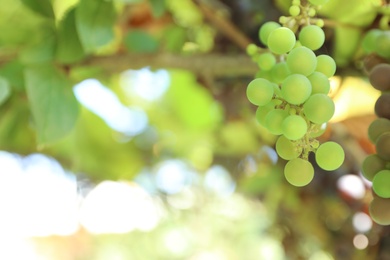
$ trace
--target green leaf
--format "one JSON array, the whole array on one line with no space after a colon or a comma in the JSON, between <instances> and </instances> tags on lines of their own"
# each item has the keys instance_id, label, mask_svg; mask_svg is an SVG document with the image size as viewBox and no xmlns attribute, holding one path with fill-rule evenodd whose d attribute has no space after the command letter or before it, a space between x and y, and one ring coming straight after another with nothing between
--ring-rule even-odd
<instances>
[{"instance_id":1,"label":"green leaf","mask_svg":"<svg viewBox=\"0 0 390 260\"><path fill-rule=\"evenodd\" d=\"M63 74L52 65L50 63L45 65L35 66L25 70L25 74L27 94L38 134L38 142L41 144L45 144L53 142L63 137L70 132L77 120L79 111L78 104L72 91L72 85Z\"/></svg>"},{"instance_id":2,"label":"green leaf","mask_svg":"<svg viewBox=\"0 0 390 260\"><path fill-rule=\"evenodd\" d=\"M10 85L14 88L18 90L23 90L24 88L24 77L23 70L24 72L24 67L18 60L14 60L1 67L0 70L0 76L6 78Z\"/></svg>"},{"instance_id":3,"label":"green leaf","mask_svg":"<svg viewBox=\"0 0 390 260\"><path fill-rule=\"evenodd\" d=\"M166 11L166 7L165 0L149 0L150 6L151 4L152 12L154 17L158 17L162 16L165 12Z\"/></svg>"},{"instance_id":4,"label":"green leaf","mask_svg":"<svg viewBox=\"0 0 390 260\"><path fill-rule=\"evenodd\" d=\"M21 0L22 3L29 8L35 12L41 15L49 18L53 18L55 17L52 5L51 0Z\"/></svg>"},{"instance_id":5,"label":"green leaf","mask_svg":"<svg viewBox=\"0 0 390 260\"><path fill-rule=\"evenodd\" d=\"M11 89L8 82L4 78L0 77L0 105L1 105L7 100L11 93Z\"/></svg>"},{"instance_id":6,"label":"green leaf","mask_svg":"<svg viewBox=\"0 0 390 260\"><path fill-rule=\"evenodd\" d=\"M113 2L109 1L99 0L81 0L79 4L76 9L76 26L77 30L81 43L83 47L86 52L92 52L109 43L115 38L113 27L115 23L116 17Z\"/></svg>"},{"instance_id":7,"label":"green leaf","mask_svg":"<svg viewBox=\"0 0 390 260\"><path fill-rule=\"evenodd\" d=\"M151 53L157 51L158 46L158 42L150 35L144 32L145 31L136 30L135 31L131 31L125 36L124 41L126 48L130 51L132 51L140 53Z\"/></svg>"},{"instance_id":8,"label":"green leaf","mask_svg":"<svg viewBox=\"0 0 390 260\"><path fill-rule=\"evenodd\" d=\"M84 51L77 33L75 17L75 9L71 9L66 15L59 25L58 32L58 43L56 52L56 56L57 60L63 63L67 64L79 61L84 57Z\"/></svg>"}]
</instances>

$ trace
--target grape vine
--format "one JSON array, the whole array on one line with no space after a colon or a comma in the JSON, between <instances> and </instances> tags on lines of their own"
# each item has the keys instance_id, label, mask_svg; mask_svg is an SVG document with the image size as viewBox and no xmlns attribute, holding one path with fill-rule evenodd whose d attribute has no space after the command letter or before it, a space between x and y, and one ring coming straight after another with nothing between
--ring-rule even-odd
<instances>
[{"instance_id":1,"label":"grape vine","mask_svg":"<svg viewBox=\"0 0 390 260\"><path fill-rule=\"evenodd\" d=\"M323 21L315 17L317 8L328 0L310 0L308 4L302 5L299 0L293 0L289 10L290 16L281 16L278 22L269 21L262 25L259 31L259 39L268 49L261 48L253 44L248 45L247 52L258 65L259 69L255 79L250 82L247 88L247 96L249 101L258 107L256 113L256 120L271 133L279 136L276 143L276 150L279 156L288 161L284 169L285 178L290 184L300 187L309 184L314 177L314 168L308 159L310 153L315 153L315 159L319 167L328 171L333 171L340 167L344 160L344 151L340 145L331 141L320 144L316 138L322 134L327 123L333 117L335 106L332 100L328 95L330 88L329 78L335 74L336 64L332 57L325 54L316 55L315 51L321 48L325 40L325 35L322 29Z\"/></svg>"}]
</instances>

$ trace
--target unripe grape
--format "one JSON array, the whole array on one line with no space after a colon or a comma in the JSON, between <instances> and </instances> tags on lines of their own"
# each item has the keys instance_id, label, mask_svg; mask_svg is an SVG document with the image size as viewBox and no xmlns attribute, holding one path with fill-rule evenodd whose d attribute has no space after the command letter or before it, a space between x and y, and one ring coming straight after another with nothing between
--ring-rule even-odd
<instances>
[{"instance_id":1,"label":"unripe grape","mask_svg":"<svg viewBox=\"0 0 390 260\"><path fill-rule=\"evenodd\" d=\"M273 96L274 92L273 86L272 85L268 80L260 78L259 78L252 80L249 84L246 92L248 99L252 104L260 106L265 105L270 102Z\"/></svg>"},{"instance_id":2,"label":"unripe grape","mask_svg":"<svg viewBox=\"0 0 390 260\"><path fill-rule=\"evenodd\" d=\"M325 170L330 171L334 170L340 167L344 161L345 154L343 148L337 143L333 142L329 141L331 142L326 142L320 145L315 154L315 158L318 165L320 167Z\"/></svg>"},{"instance_id":3,"label":"unripe grape","mask_svg":"<svg viewBox=\"0 0 390 260\"><path fill-rule=\"evenodd\" d=\"M267 115L265 119L265 126L271 133L275 135L279 135L283 133L282 127L282 123L284 119L288 116L288 112L286 110L280 109L272 109Z\"/></svg>"},{"instance_id":4,"label":"unripe grape","mask_svg":"<svg viewBox=\"0 0 390 260\"><path fill-rule=\"evenodd\" d=\"M390 47L389 49L390 43L390 31L381 31L381 34L376 38L375 45L375 51L382 57L389 58L390 56Z\"/></svg>"},{"instance_id":5,"label":"unripe grape","mask_svg":"<svg viewBox=\"0 0 390 260\"><path fill-rule=\"evenodd\" d=\"M387 132L390 132L390 120L385 118L378 118L371 122L371 123L368 128L368 136L371 142L376 143L377 139L383 134Z\"/></svg>"},{"instance_id":6,"label":"unripe grape","mask_svg":"<svg viewBox=\"0 0 390 260\"><path fill-rule=\"evenodd\" d=\"M387 133L384 133L378 137L376 142L375 145L378 156L387 161L390 161L390 132L385 132Z\"/></svg>"},{"instance_id":7,"label":"unripe grape","mask_svg":"<svg viewBox=\"0 0 390 260\"><path fill-rule=\"evenodd\" d=\"M270 102L264 106L259 106L256 111L255 118L256 116L256 119L260 125L265 126L265 119L267 115L270 111L274 109L275 105L274 106L273 102Z\"/></svg>"},{"instance_id":8,"label":"unripe grape","mask_svg":"<svg viewBox=\"0 0 390 260\"><path fill-rule=\"evenodd\" d=\"M333 76L335 76L334 75L336 71L336 64L333 58L327 55L320 55L316 57L317 61L317 65L315 69L315 71L317 71L322 73L329 78Z\"/></svg>"},{"instance_id":9,"label":"unripe grape","mask_svg":"<svg viewBox=\"0 0 390 260\"><path fill-rule=\"evenodd\" d=\"M390 198L390 170L380 170L374 177L372 183L374 192L380 197L383 198Z\"/></svg>"},{"instance_id":10,"label":"unripe grape","mask_svg":"<svg viewBox=\"0 0 390 260\"><path fill-rule=\"evenodd\" d=\"M256 54L258 50L258 47L254 44L249 44L246 49L246 53L250 56L252 56Z\"/></svg>"},{"instance_id":11,"label":"unripe grape","mask_svg":"<svg viewBox=\"0 0 390 260\"><path fill-rule=\"evenodd\" d=\"M289 76L282 82L281 89L282 96L285 100L291 104L296 105L298 105L303 103L310 97L312 90L312 88L310 82L305 76L298 74L293 74Z\"/></svg>"},{"instance_id":12,"label":"unripe grape","mask_svg":"<svg viewBox=\"0 0 390 260\"><path fill-rule=\"evenodd\" d=\"M304 186L310 183L312 180L314 176L314 169L312 165L309 161L300 158L296 158L294 159L293 159L287 163L284 169L284 174L287 181L291 184L295 186L300 187Z\"/></svg>"},{"instance_id":13,"label":"unripe grape","mask_svg":"<svg viewBox=\"0 0 390 260\"><path fill-rule=\"evenodd\" d=\"M290 15L294 17L299 15L300 13L300 7L295 5L294 5L290 7L289 10Z\"/></svg>"},{"instance_id":14,"label":"unripe grape","mask_svg":"<svg viewBox=\"0 0 390 260\"><path fill-rule=\"evenodd\" d=\"M316 56L313 51L306 47L302 46L294 49L288 54L286 62L291 72L294 73L301 74L307 76L311 74L315 70L317 65L317 61Z\"/></svg>"},{"instance_id":15,"label":"unripe grape","mask_svg":"<svg viewBox=\"0 0 390 260\"><path fill-rule=\"evenodd\" d=\"M305 102L303 107L304 109L304 113L308 119L314 123L318 124L322 124L327 122L331 119L333 115L335 110L335 106L331 98L328 96L324 94L315 94L311 96L310 96L306 102Z\"/></svg>"},{"instance_id":16,"label":"unripe grape","mask_svg":"<svg viewBox=\"0 0 390 260\"><path fill-rule=\"evenodd\" d=\"M285 78L291 74L291 73L286 63L287 62L278 62L271 70L271 76L273 81L279 84L282 83Z\"/></svg>"},{"instance_id":17,"label":"unripe grape","mask_svg":"<svg viewBox=\"0 0 390 260\"><path fill-rule=\"evenodd\" d=\"M281 135L277 140L275 146L276 151L280 157L284 159L285 160L291 160L298 157L301 153L301 150L303 149L300 149L293 144L295 143L292 142L283 135Z\"/></svg>"},{"instance_id":18,"label":"unripe grape","mask_svg":"<svg viewBox=\"0 0 390 260\"><path fill-rule=\"evenodd\" d=\"M369 212L372 219L377 223L381 225L390 225L390 199L386 199L378 197L374 197L374 198L371 202L369 208Z\"/></svg>"},{"instance_id":19,"label":"unripe grape","mask_svg":"<svg viewBox=\"0 0 390 260\"><path fill-rule=\"evenodd\" d=\"M274 30L280 27L281 27L281 25L275 22L271 21L269 22L267 22L262 25L259 31L259 38L262 43L266 45L267 45L269 34Z\"/></svg>"},{"instance_id":20,"label":"unripe grape","mask_svg":"<svg viewBox=\"0 0 390 260\"><path fill-rule=\"evenodd\" d=\"M368 53L375 51L376 45L376 41L378 37L382 34L382 31L378 29L373 29L369 31L368 31L363 38L362 43L362 47L365 52Z\"/></svg>"},{"instance_id":21,"label":"unripe grape","mask_svg":"<svg viewBox=\"0 0 390 260\"><path fill-rule=\"evenodd\" d=\"M310 75L308 77L312 87L312 94L316 94L319 93L324 94L328 94L330 90L330 83L328 78L323 74L315 71Z\"/></svg>"},{"instance_id":22,"label":"unripe grape","mask_svg":"<svg viewBox=\"0 0 390 260\"><path fill-rule=\"evenodd\" d=\"M325 39L325 35L323 30L319 27L315 25L309 25L304 27L303 27L299 34L299 40L303 46L307 47L312 50L316 50L320 48L324 43Z\"/></svg>"},{"instance_id":23,"label":"unripe grape","mask_svg":"<svg viewBox=\"0 0 390 260\"><path fill-rule=\"evenodd\" d=\"M270 50L274 53L279 54L283 54L288 52L294 47L296 40L295 34L289 28L285 27L281 27L272 31L269 35L267 42L267 44Z\"/></svg>"},{"instance_id":24,"label":"unripe grape","mask_svg":"<svg viewBox=\"0 0 390 260\"><path fill-rule=\"evenodd\" d=\"M283 120L282 126L283 134L287 139L292 140L296 140L300 139L306 134L307 130L307 124L305 120L301 116L295 115L291 115L287 117Z\"/></svg>"},{"instance_id":25,"label":"unripe grape","mask_svg":"<svg viewBox=\"0 0 390 260\"><path fill-rule=\"evenodd\" d=\"M258 59L258 65L262 70L267 71L271 70L272 68L276 63L276 59L274 55L270 53L264 53L260 55Z\"/></svg>"},{"instance_id":26,"label":"unripe grape","mask_svg":"<svg viewBox=\"0 0 390 260\"><path fill-rule=\"evenodd\" d=\"M382 170L384 170L386 167L387 162L381 158L376 154L371 154L365 158L362 164L362 174L367 180L372 181L375 175Z\"/></svg>"}]
</instances>

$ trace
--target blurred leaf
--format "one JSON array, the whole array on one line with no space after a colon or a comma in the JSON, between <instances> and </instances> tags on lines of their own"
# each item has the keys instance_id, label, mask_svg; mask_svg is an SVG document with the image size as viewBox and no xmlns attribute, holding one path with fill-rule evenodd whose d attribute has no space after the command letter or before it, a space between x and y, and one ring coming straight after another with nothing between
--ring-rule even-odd
<instances>
[{"instance_id":1,"label":"blurred leaf","mask_svg":"<svg viewBox=\"0 0 390 260\"><path fill-rule=\"evenodd\" d=\"M38 142L41 144L51 143L65 136L73 128L78 116L78 103L75 98L72 91L72 85L63 74L50 64L46 64L33 67L26 69L25 74L27 94L34 119L35 124L38 134Z\"/></svg>"},{"instance_id":2,"label":"blurred leaf","mask_svg":"<svg viewBox=\"0 0 390 260\"><path fill-rule=\"evenodd\" d=\"M152 12L154 17L159 17L163 15L165 13L166 9L165 0L149 0L149 2L152 8Z\"/></svg>"},{"instance_id":3,"label":"blurred leaf","mask_svg":"<svg viewBox=\"0 0 390 260\"><path fill-rule=\"evenodd\" d=\"M84 51L77 33L75 18L75 9L73 9L68 12L60 23L58 29L58 43L56 51L56 57L60 62L65 63L72 63L81 60L84 56Z\"/></svg>"},{"instance_id":4,"label":"blurred leaf","mask_svg":"<svg viewBox=\"0 0 390 260\"><path fill-rule=\"evenodd\" d=\"M98 0L81 0L76 9L76 26L81 43L83 47L86 52L92 52L105 45L111 42L115 37L113 28L116 20L116 16L113 3L112 1Z\"/></svg>"},{"instance_id":5,"label":"blurred leaf","mask_svg":"<svg viewBox=\"0 0 390 260\"><path fill-rule=\"evenodd\" d=\"M18 60L14 60L1 67L0 70L0 76L1 76L7 79L7 80L11 86L18 90L23 90L24 88L24 77L23 70L24 72L24 67Z\"/></svg>"},{"instance_id":6,"label":"blurred leaf","mask_svg":"<svg viewBox=\"0 0 390 260\"><path fill-rule=\"evenodd\" d=\"M21 0L22 3L35 12L46 17L50 18L54 18L54 14L52 5L51 0Z\"/></svg>"},{"instance_id":7,"label":"blurred leaf","mask_svg":"<svg viewBox=\"0 0 390 260\"><path fill-rule=\"evenodd\" d=\"M0 105L1 105L7 100L11 93L11 89L8 82L4 79L4 78L0 77Z\"/></svg>"},{"instance_id":8,"label":"blurred leaf","mask_svg":"<svg viewBox=\"0 0 390 260\"><path fill-rule=\"evenodd\" d=\"M149 53L156 52L158 47L158 42L152 36L145 32L140 30L135 30L137 31L131 31L127 33L124 39L124 41L126 48L130 51L141 53Z\"/></svg>"},{"instance_id":9,"label":"blurred leaf","mask_svg":"<svg viewBox=\"0 0 390 260\"><path fill-rule=\"evenodd\" d=\"M187 37L187 33L185 29L175 25L170 27L165 30L163 38L164 42L164 46L168 51L173 52L180 52L182 49Z\"/></svg>"}]
</instances>

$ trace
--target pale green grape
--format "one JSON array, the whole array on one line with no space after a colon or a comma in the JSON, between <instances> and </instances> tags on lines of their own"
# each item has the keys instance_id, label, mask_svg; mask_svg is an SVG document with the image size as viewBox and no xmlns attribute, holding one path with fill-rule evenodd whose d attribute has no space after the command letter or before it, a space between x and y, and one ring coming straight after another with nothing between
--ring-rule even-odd
<instances>
[{"instance_id":1,"label":"pale green grape","mask_svg":"<svg viewBox=\"0 0 390 260\"><path fill-rule=\"evenodd\" d=\"M307 76L311 74L315 70L317 65L317 61L316 56L313 51L306 47L302 46L300 47L295 48L287 55L287 59L286 61L289 68L292 73L301 74Z\"/></svg>"},{"instance_id":2,"label":"pale green grape","mask_svg":"<svg viewBox=\"0 0 390 260\"><path fill-rule=\"evenodd\" d=\"M249 84L246 92L248 100L252 103L252 104L260 106L265 105L270 102L272 98L274 93L274 89L272 84L268 80L260 78L259 78L252 80Z\"/></svg>"},{"instance_id":3,"label":"pale green grape","mask_svg":"<svg viewBox=\"0 0 390 260\"><path fill-rule=\"evenodd\" d=\"M368 53L375 51L376 45L376 41L378 37L378 36L382 34L382 31L378 29L372 29L366 33L362 41L362 47L365 52Z\"/></svg>"},{"instance_id":4,"label":"pale green grape","mask_svg":"<svg viewBox=\"0 0 390 260\"><path fill-rule=\"evenodd\" d=\"M386 167L387 162L381 158L376 154L371 154L365 158L362 164L362 174L367 180L372 181L375 175L380 171L385 169Z\"/></svg>"},{"instance_id":5,"label":"pale green grape","mask_svg":"<svg viewBox=\"0 0 390 260\"><path fill-rule=\"evenodd\" d=\"M277 63L271 70L270 73L273 81L280 84L281 83L282 83L285 78L291 74L291 73L286 63L287 62L279 62L281 63Z\"/></svg>"},{"instance_id":6,"label":"pale green grape","mask_svg":"<svg viewBox=\"0 0 390 260\"><path fill-rule=\"evenodd\" d=\"M285 27L281 27L272 31L269 35L267 43L268 47L273 53L280 54L284 54L290 51L294 46L296 42L296 38L294 33L289 28Z\"/></svg>"},{"instance_id":7,"label":"pale green grape","mask_svg":"<svg viewBox=\"0 0 390 260\"><path fill-rule=\"evenodd\" d=\"M325 75L320 72L316 72L316 71L309 75L308 78L312 87L312 94L316 94L319 93L324 94L328 94L330 90L330 84L329 80Z\"/></svg>"},{"instance_id":8,"label":"pale green grape","mask_svg":"<svg viewBox=\"0 0 390 260\"><path fill-rule=\"evenodd\" d=\"M375 144L377 154L383 159L387 161L390 161L390 132L385 132L377 138L377 140Z\"/></svg>"},{"instance_id":9,"label":"pale green grape","mask_svg":"<svg viewBox=\"0 0 390 260\"><path fill-rule=\"evenodd\" d=\"M269 22L267 22L262 25L259 31L259 38L261 42L265 45L267 45L269 34L274 30L280 27L281 27L281 25L275 22L271 21Z\"/></svg>"},{"instance_id":10,"label":"pale green grape","mask_svg":"<svg viewBox=\"0 0 390 260\"><path fill-rule=\"evenodd\" d=\"M254 44L249 44L246 49L246 53L250 56L251 56L255 55L258 51L258 47Z\"/></svg>"},{"instance_id":11,"label":"pale green grape","mask_svg":"<svg viewBox=\"0 0 390 260\"><path fill-rule=\"evenodd\" d=\"M371 123L368 128L368 136L370 140L374 143L376 142L378 137L384 133L386 132L390 132L390 120L389 120L385 118L378 118L371 122Z\"/></svg>"},{"instance_id":12,"label":"pale green grape","mask_svg":"<svg viewBox=\"0 0 390 260\"><path fill-rule=\"evenodd\" d=\"M312 50L316 50L320 48L324 43L325 39L325 35L323 30L319 27L315 25L309 25L304 27L303 27L299 34L298 38L301 44L306 47Z\"/></svg>"},{"instance_id":13,"label":"pale green grape","mask_svg":"<svg viewBox=\"0 0 390 260\"><path fill-rule=\"evenodd\" d=\"M298 16L300 13L300 7L296 5L294 5L290 7L289 10L290 15L296 17L294 16Z\"/></svg>"},{"instance_id":14,"label":"pale green grape","mask_svg":"<svg viewBox=\"0 0 390 260\"><path fill-rule=\"evenodd\" d=\"M314 177L314 169L312 165L309 161L300 158L297 158L290 160L286 165L284 169L284 174L287 181L291 184L295 186L300 187L304 186L310 183Z\"/></svg>"},{"instance_id":15,"label":"pale green grape","mask_svg":"<svg viewBox=\"0 0 390 260\"><path fill-rule=\"evenodd\" d=\"M315 156L316 161L319 166L320 167L325 170L330 171L334 170L340 167L344 161L345 154L343 148L337 143L330 141L324 143L320 145L316 151Z\"/></svg>"},{"instance_id":16,"label":"pale green grape","mask_svg":"<svg viewBox=\"0 0 390 260\"><path fill-rule=\"evenodd\" d=\"M270 111L274 109L275 105L274 106L273 102L270 102L264 106L260 106L257 108L255 116L257 121L258 121L260 125L265 126L265 119L267 115Z\"/></svg>"},{"instance_id":17,"label":"pale green grape","mask_svg":"<svg viewBox=\"0 0 390 260\"><path fill-rule=\"evenodd\" d=\"M268 71L272 69L272 68L276 63L276 59L274 55L270 53L264 53L259 56L258 61L257 63L261 70Z\"/></svg>"},{"instance_id":18,"label":"pale green grape","mask_svg":"<svg viewBox=\"0 0 390 260\"><path fill-rule=\"evenodd\" d=\"M373 190L379 197L384 198L390 198L390 170L380 170L374 177L372 183Z\"/></svg>"},{"instance_id":19,"label":"pale green grape","mask_svg":"<svg viewBox=\"0 0 390 260\"><path fill-rule=\"evenodd\" d=\"M315 94L311 96L310 96L303 106L304 110L304 113L309 120L314 123L318 124L322 124L328 121L332 118L333 115L335 110L335 106L331 98L328 96L324 94Z\"/></svg>"},{"instance_id":20,"label":"pale green grape","mask_svg":"<svg viewBox=\"0 0 390 260\"><path fill-rule=\"evenodd\" d=\"M329 0L309 0L310 3L317 6L326 4L328 1Z\"/></svg>"},{"instance_id":21,"label":"pale green grape","mask_svg":"<svg viewBox=\"0 0 390 260\"><path fill-rule=\"evenodd\" d=\"M317 61L317 65L315 69L315 71L321 72L322 73L329 78L333 76L335 76L334 75L336 71L336 64L333 58L327 55L320 55L316 57Z\"/></svg>"},{"instance_id":22,"label":"pale green grape","mask_svg":"<svg viewBox=\"0 0 390 260\"><path fill-rule=\"evenodd\" d=\"M300 149L294 145L294 143L287 139L285 136L281 135L277 140L275 146L276 151L280 157L284 159L285 160L291 160L298 157L301 154L301 150L303 149Z\"/></svg>"},{"instance_id":23,"label":"pale green grape","mask_svg":"<svg viewBox=\"0 0 390 260\"><path fill-rule=\"evenodd\" d=\"M281 135L283 132L282 127L282 123L284 119L288 116L288 112L286 110L280 109L273 109L275 110L271 110L266 116L265 121L265 126L272 134L277 135Z\"/></svg>"},{"instance_id":24,"label":"pale green grape","mask_svg":"<svg viewBox=\"0 0 390 260\"><path fill-rule=\"evenodd\" d=\"M377 223L381 225L390 225L390 199L386 199L378 197L374 197L374 198L371 202L369 208L369 212L372 219Z\"/></svg>"},{"instance_id":25,"label":"pale green grape","mask_svg":"<svg viewBox=\"0 0 390 260\"><path fill-rule=\"evenodd\" d=\"M389 58L390 56L390 47L389 49L390 43L390 31L381 31L382 33L376 38L375 45L376 45L375 50L378 55L385 58Z\"/></svg>"},{"instance_id":26,"label":"pale green grape","mask_svg":"<svg viewBox=\"0 0 390 260\"><path fill-rule=\"evenodd\" d=\"M255 78L260 78L265 79L269 81L272 81L272 77L271 76L270 71L268 71L260 70L256 73Z\"/></svg>"},{"instance_id":27,"label":"pale green grape","mask_svg":"<svg viewBox=\"0 0 390 260\"><path fill-rule=\"evenodd\" d=\"M301 116L295 115L291 115L287 117L283 120L282 126L283 134L287 139L292 140L296 140L300 139L306 134L307 130L307 122Z\"/></svg>"},{"instance_id":28,"label":"pale green grape","mask_svg":"<svg viewBox=\"0 0 390 260\"><path fill-rule=\"evenodd\" d=\"M327 125L325 122L324 124L318 125L320 124L316 124L312 125L316 127L312 131L309 136L313 138L316 138L322 135L326 131Z\"/></svg>"},{"instance_id":29,"label":"pale green grape","mask_svg":"<svg viewBox=\"0 0 390 260\"><path fill-rule=\"evenodd\" d=\"M305 76L298 74L293 74L289 76L282 82L281 89L282 96L285 100L291 104L298 105L303 103L310 97L312 89L310 82Z\"/></svg>"}]
</instances>

